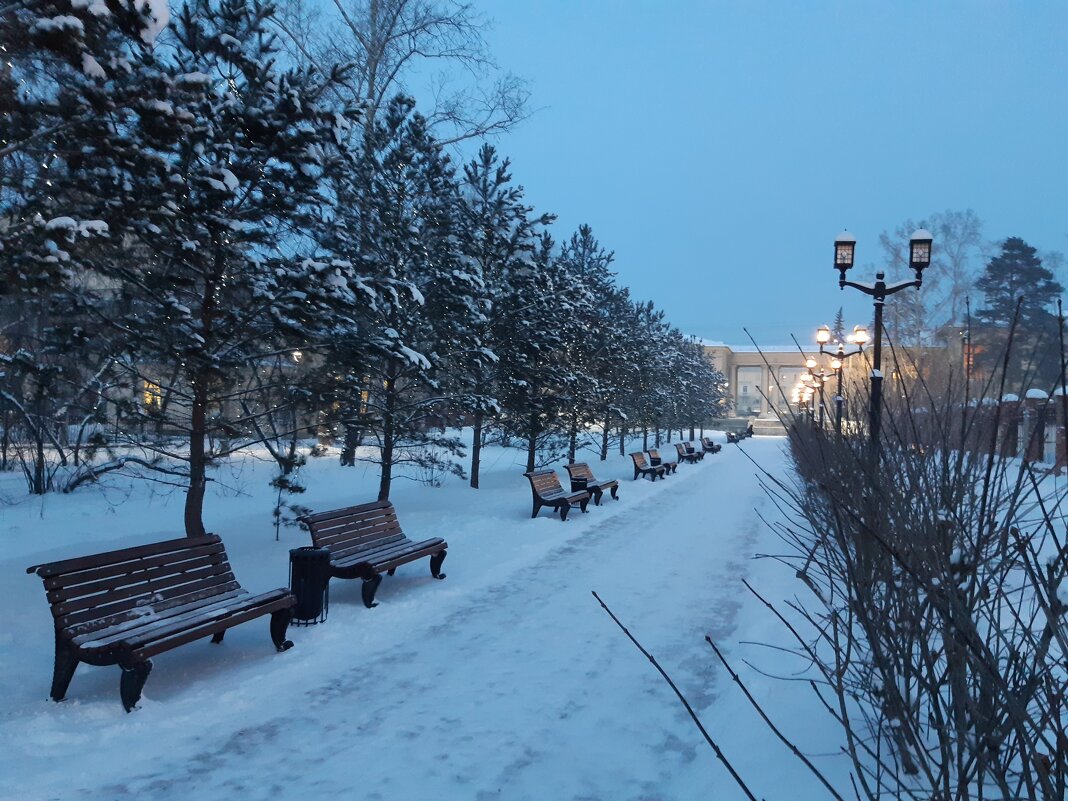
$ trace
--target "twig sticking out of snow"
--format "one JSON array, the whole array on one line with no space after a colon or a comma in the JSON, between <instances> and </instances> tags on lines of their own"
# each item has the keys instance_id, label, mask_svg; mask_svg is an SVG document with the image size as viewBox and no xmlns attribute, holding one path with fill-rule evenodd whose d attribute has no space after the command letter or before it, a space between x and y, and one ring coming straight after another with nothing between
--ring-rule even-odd
<instances>
[{"instance_id":1,"label":"twig sticking out of snow","mask_svg":"<svg viewBox=\"0 0 1068 801\"><path fill-rule=\"evenodd\" d=\"M742 790L751 801L758 801L731 764L715 741L711 737L688 701L671 678L652 655L644 648L620 621L595 591L591 591L593 596L616 624L645 657L649 660L674 692L701 733L708 744Z\"/></svg>"},{"instance_id":2,"label":"twig sticking out of snow","mask_svg":"<svg viewBox=\"0 0 1068 801\"><path fill-rule=\"evenodd\" d=\"M816 767L774 724L731 666L710 636L706 635L705 639L731 677L770 729L816 777L837 801L845 801L842 797Z\"/></svg>"}]
</instances>

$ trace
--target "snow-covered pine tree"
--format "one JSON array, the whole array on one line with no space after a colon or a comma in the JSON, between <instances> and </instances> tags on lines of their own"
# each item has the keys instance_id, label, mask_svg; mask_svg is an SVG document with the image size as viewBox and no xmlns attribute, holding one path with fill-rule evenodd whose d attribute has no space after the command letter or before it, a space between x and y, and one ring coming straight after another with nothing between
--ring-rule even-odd
<instances>
[{"instance_id":1,"label":"snow-covered pine tree","mask_svg":"<svg viewBox=\"0 0 1068 801\"><path fill-rule=\"evenodd\" d=\"M85 319L69 302L69 291L78 292L85 279L84 260L98 256L110 240L100 211L103 198L95 185L74 186L72 175L87 148L107 147L109 132L124 124L139 93L129 76L131 61L150 48L167 21L167 2L80 0L30 0L0 5L0 323L5 333L7 353L0 355L0 409L3 419L3 445L0 466L8 467L10 454L17 451L32 493L70 486L67 479L55 481L59 468L80 466L88 447L97 445L96 427L104 414L99 389L111 381L111 356L91 347Z\"/></svg>"},{"instance_id":2,"label":"snow-covered pine tree","mask_svg":"<svg viewBox=\"0 0 1068 801\"><path fill-rule=\"evenodd\" d=\"M113 235L124 244L126 258L98 259L93 266L101 280L83 299L123 354L122 363L137 398L136 414L155 420L162 432L180 435L184 444L174 447L161 440L143 445L153 452L187 464L186 534L203 535L202 505L209 469L216 459L257 438L241 404L248 389L247 372L315 337L336 307L357 304L360 282L349 264L303 258L311 246L303 234L319 216L321 175L337 142L342 140L354 114L328 108L322 99L328 87L342 78L340 71L324 77L302 70L282 72L275 62L275 42L266 25L272 8L255 0L193 0L178 12L166 52L140 54L130 70L140 92L132 117L106 139L106 147L88 143L75 170L83 186L94 185L108 200L103 213Z\"/></svg>"},{"instance_id":3,"label":"snow-covered pine tree","mask_svg":"<svg viewBox=\"0 0 1068 801\"><path fill-rule=\"evenodd\" d=\"M72 275L71 246L106 234L107 230L98 218L78 216L93 205L95 191L82 198L74 198L66 181L68 167L84 147L96 147L123 118L137 94L128 74L131 62L151 46L169 18L166 0L28 0L0 5L0 251L0 293L11 294L24 290L51 291Z\"/></svg>"},{"instance_id":4,"label":"snow-covered pine tree","mask_svg":"<svg viewBox=\"0 0 1068 801\"><path fill-rule=\"evenodd\" d=\"M832 342L838 342L845 343L846 339L846 334L843 307L840 306L836 314L831 328L832 336Z\"/></svg>"},{"instance_id":5,"label":"snow-covered pine tree","mask_svg":"<svg viewBox=\"0 0 1068 801\"><path fill-rule=\"evenodd\" d=\"M471 363L470 411L473 423L469 481L473 489L479 486L480 458L485 422L495 417L500 408L498 401L502 380L501 369L515 363L511 351L525 346L518 335L524 314L524 300L517 295L527 285L515 274L531 269L537 233L555 219L553 215L537 213L523 202L524 188L512 183L509 159L499 160L495 148L485 143L474 159L465 165L460 198L463 249L466 256L479 266L484 284L483 301L486 320L479 328L483 346L494 353L494 358Z\"/></svg>"},{"instance_id":6,"label":"snow-covered pine tree","mask_svg":"<svg viewBox=\"0 0 1068 801\"><path fill-rule=\"evenodd\" d=\"M655 445L659 445L659 432L664 420L664 410L670 406L670 399L666 388L668 381L668 370L663 358L662 344L668 333L669 328L665 321L664 312L657 309L651 301L637 303L634 308L633 332L639 346L636 352L636 381L633 388L634 394L635 420L641 427L644 450L648 449L650 427L656 432Z\"/></svg>"},{"instance_id":7,"label":"snow-covered pine tree","mask_svg":"<svg viewBox=\"0 0 1068 801\"><path fill-rule=\"evenodd\" d=\"M450 411L468 403L469 374L493 358L481 341L483 284L478 263L464 257L460 247L457 184L450 160L431 136L412 99L398 95L365 131L355 171L334 184L339 201L332 234L323 243L335 256L356 262L380 287L375 302L361 309L357 317L361 332L345 346L329 353L329 366L336 374L360 378L355 388L343 380L338 388L352 393L338 401L340 421L375 437L379 448L365 458L380 466L379 499L388 499L395 465L410 464L433 476L441 471L464 472L450 457L463 451L459 437L445 435L443 422Z\"/></svg>"},{"instance_id":8,"label":"snow-covered pine tree","mask_svg":"<svg viewBox=\"0 0 1068 801\"><path fill-rule=\"evenodd\" d=\"M1015 326L1012 336L1012 348L1007 365L1007 385L1021 394L1033 385L1048 392L1056 384L1061 368L1061 341L1057 316L1052 311L1053 305L1064 291L1052 272L1044 265L1035 248L1019 237L1010 237L1000 242L1000 250L988 261L975 287L984 294L984 304L975 316L983 325L973 335L973 342L981 345L977 365L989 375L1000 367L1009 344L1009 329Z\"/></svg>"},{"instance_id":9,"label":"snow-covered pine tree","mask_svg":"<svg viewBox=\"0 0 1068 801\"><path fill-rule=\"evenodd\" d=\"M594 235L591 227L583 223L562 248L557 261L572 285L569 318L560 320L564 341L563 357L571 369L571 378L566 388L567 405L564 411L568 427L568 461L573 462L579 446L579 433L603 416L610 397L610 388L604 381L607 366L614 357L612 351L617 342L616 331L612 325L612 296L615 291L614 276L609 269L615 254L604 249Z\"/></svg>"},{"instance_id":10,"label":"snow-covered pine tree","mask_svg":"<svg viewBox=\"0 0 1068 801\"><path fill-rule=\"evenodd\" d=\"M554 256L555 244L549 232L541 232L530 264L515 270L512 276L512 291L498 310L500 316L513 321L515 346L502 352L500 397L503 413L502 424L508 432L524 440L527 471L538 467L538 453L560 434L559 421L566 406L566 390L572 380L571 367L564 358L567 322L573 315L570 278Z\"/></svg>"}]
</instances>

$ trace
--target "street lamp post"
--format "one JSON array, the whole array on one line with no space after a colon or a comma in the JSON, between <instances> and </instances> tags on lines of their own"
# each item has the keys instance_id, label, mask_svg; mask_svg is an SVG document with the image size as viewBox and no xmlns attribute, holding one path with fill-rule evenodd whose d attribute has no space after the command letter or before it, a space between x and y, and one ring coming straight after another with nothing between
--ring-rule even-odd
<instances>
[{"instance_id":1,"label":"street lamp post","mask_svg":"<svg viewBox=\"0 0 1068 801\"><path fill-rule=\"evenodd\" d=\"M826 374L822 368L817 372L815 369L818 363L815 359L810 358L806 360L806 365L813 384L818 390L819 396L819 428L823 430L825 419L825 405L824 386L826 382Z\"/></svg>"},{"instance_id":2,"label":"street lamp post","mask_svg":"<svg viewBox=\"0 0 1068 801\"><path fill-rule=\"evenodd\" d=\"M850 357L863 353L864 346L869 340L869 335L865 326L856 325L853 333L847 337L847 341L857 346L856 350L845 352L845 343L838 341L836 351L832 352L831 368L836 373L837 381L837 389L835 397L836 412L835 417L835 430L837 434L841 434L844 401L843 390L843 370L845 361ZM825 325L817 331L816 338L820 348L821 355L827 352L825 348L830 339L829 329Z\"/></svg>"},{"instance_id":3,"label":"street lamp post","mask_svg":"<svg viewBox=\"0 0 1068 801\"><path fill-rule=\"evenodd\" d=\"M847 286L854 288L873 298L874 306L874 335L873 362L870 379L871 384L869 421L873 462L877 463L879 455L882 407L882 375L881 368L883 309L886 300L889 296L908 288L922 286L922 271L930 265L933 238L929 231L919 229L913 233L910 239L910 267L915 273L915 279L887 285L883 271L878 272L874 285L846 280L846 272L853 267L856 239L846 231L836 236L834 267L840 274L839 286L842 290Z\"/></svg>"}]
</instances>

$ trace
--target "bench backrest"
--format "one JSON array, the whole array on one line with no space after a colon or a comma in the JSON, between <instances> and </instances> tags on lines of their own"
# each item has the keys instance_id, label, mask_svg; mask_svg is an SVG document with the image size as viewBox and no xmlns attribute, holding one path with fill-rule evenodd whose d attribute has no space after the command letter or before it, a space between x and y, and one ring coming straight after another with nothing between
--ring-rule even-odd
<instances>
[{"instance_id":1,"label":"bench backrest","mask_svg":"<svg viewBox=\"0 0 1068 801\"><path fill-rule=\"evenodd\" d=\"M563 488L554 470L548 469L543 470L538 470L525 473L531 484L533 491L539 495L549 495L563 492Z\"/></svg>"},{"instance_id":2,"label":"bench backrest","mask_svg":"<svg viewBox=\"0 0 1068 801\"><path fill-rule=\"evenodd\" d=\"M710 437L702 437L702 443L707 447L712 447L714 444Z\"/></svg>"},{"instance_id":3,"label":"bench backrest","mask_svg":"<svg viewBox=\"0 0 1068 801\"><path fill-rule=\"evenodd\" d=\"M43 580L56 627L74 636L86 634L132 620L137 620L196 601L240 590L219 536L210 535L203 537L176 539L132 548L122 549L30 567L26 572L38 574Z\"/></svg>"},{"instance_id":4,"label":"bench backrest","mask_svg":"<svg viewBox=\"0 0 1068 801\"><path fill-rule=\"evenodd\" d=\"M647 461L646 461L644 453L640 452L630 453L631 458L634 462L635 466L640 469L648 467Z\"/></svg>"},{"instance_id":5,"label":"bench backrest","mask_svg":"<svg viewBox=\"0 0 1068 801\"><path fill-rule=\"evenodd\" d=\"M650 457L655 460L661 460L657 449L650 449L648 452Z\"/></svg>"},{"instance_id":6,"label":"bench backrest","mask_svg":"<svg viewBox=\"0 0 1068 801\"><path fill-rule=\"evenodd\" d=\"M596 481L591 470L587 463L574 463L564 466L572 479L583 479L589 482Z\"/></svg>"},{"instance_id":7,"label":"bench backrest","mask_svg":"<svg viewBox=\"0 0 1068 801\"><path fill-rule=\"evenodd\" d=\"M358 550L371 547L384 541L403 539L404 535L399 525L394 506L387 500L374 502L305 516L301 519L308 525L314 546L328 549L334 554L343 551Z\"/></svg>"},{"instance_id":8,"label":"bench backrest","mask_svg":"<svg viewBox=\"0 0 1068 801\"><path fill-rule=\"evenodd\" d=\"M675 446L680 457L688 455L689 451L688 447L681 443L676 443Z\"/></svg>"}]
</instances>

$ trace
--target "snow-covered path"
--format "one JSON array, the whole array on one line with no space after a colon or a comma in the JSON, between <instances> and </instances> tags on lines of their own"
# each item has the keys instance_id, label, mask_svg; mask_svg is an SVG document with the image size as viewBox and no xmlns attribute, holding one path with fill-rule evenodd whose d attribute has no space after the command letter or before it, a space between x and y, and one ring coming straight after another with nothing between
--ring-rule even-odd
<instances>
[{"instance_id":1,"label":"snow-covered path","mask_svg":"<svg viewBox=\"0 0 1068 801\"><path fill-rule=\"evenodd\" d=\"M564 524L547 517L524 524L549 540L539 550L495 568L465 555L462 537L452 535L445 583L421 577L426 565L408 566L409 586L387 581L380 592L381 606L370 612L358 606L358 581L334 588L330 620L324 626L292 630L298 647L280 657L262 655L262 632L231 631L224 649L245 634L260 650L235 665L218 664L187 647L157 661L142 710L125 717L111 698L80 710L51 705L26 722L29 749L35 739L55 756L66 750L71 769L54 775L22 774L18 789L21 798L170 798L563 799L646 799L735 798L737 791L658 676L600 608L589 592L595 589L669 672L727 746L734 723L719 716L718 696L728 688L701 638L708 632L729 647L740 638L735 630L751 556L766 533L754 510L765 503L752 466L732 445L724 453L660 483L623 483L620 501ZM781 441L757 439L746 446L760 463L776 469L781 464ZM57 715L78 728L66 743L54 742ZM183 665L194 678L192 687L178 680ZM516 532L499 531L495 548Z\"/></svg>"}]
</instances>

